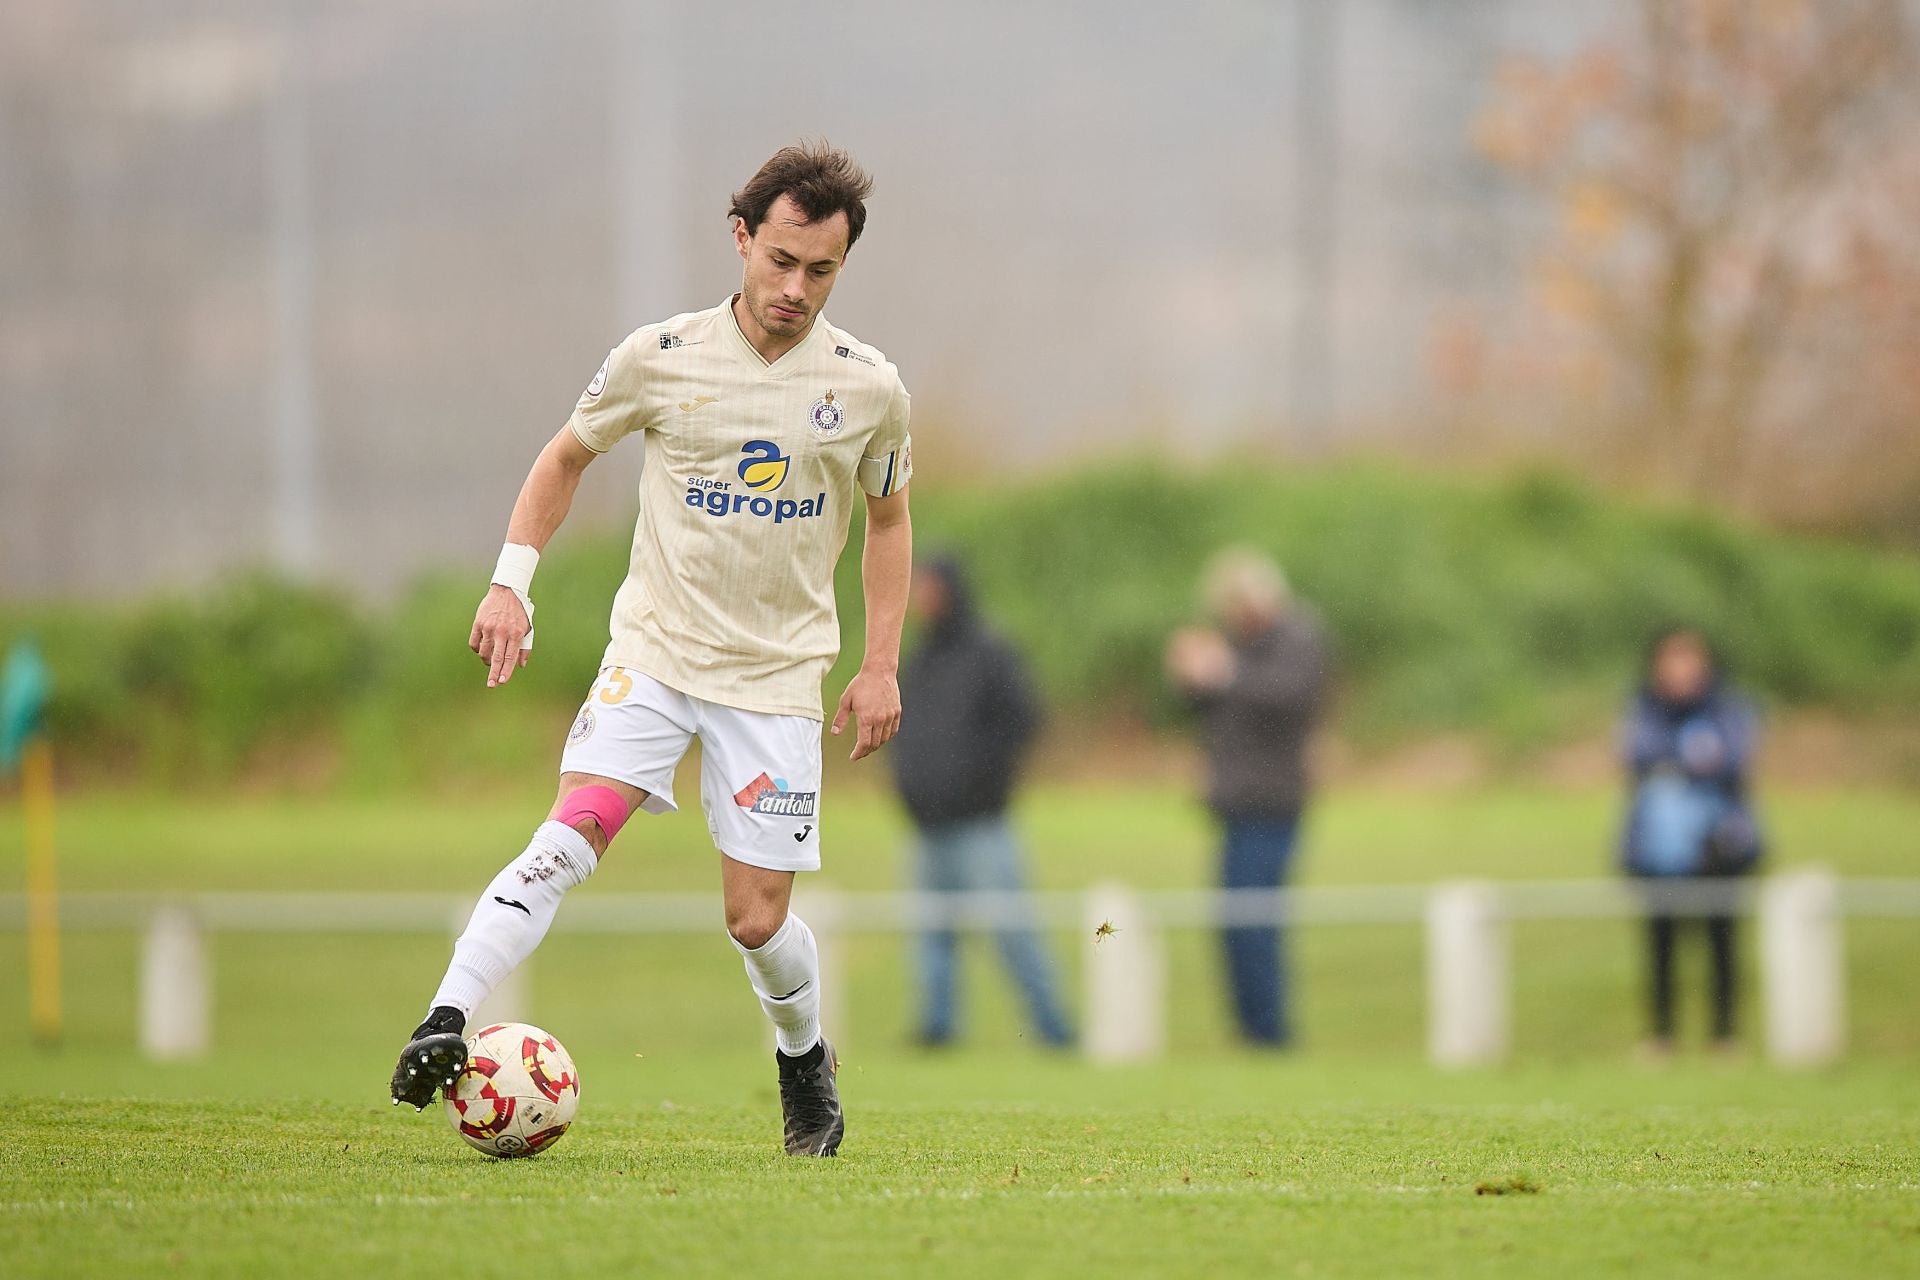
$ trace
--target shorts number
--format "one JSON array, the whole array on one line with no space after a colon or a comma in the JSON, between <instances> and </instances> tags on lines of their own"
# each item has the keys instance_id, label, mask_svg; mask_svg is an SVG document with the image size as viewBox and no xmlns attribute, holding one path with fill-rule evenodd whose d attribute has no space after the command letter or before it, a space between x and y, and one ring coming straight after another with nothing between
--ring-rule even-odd
<instances>
[{"instance_id":1,"label":"shorts number","mask_svg":"<svg viewBox=\"0 0 1920 1280\"><path fill-rule=\"evenodd\" d=\"M609 672L606 685L601 689L598 696L600 701L609 705L616 705L624 700L633 691L633 678L622 669L612 668Z\"/></svg>"}]
</instances>

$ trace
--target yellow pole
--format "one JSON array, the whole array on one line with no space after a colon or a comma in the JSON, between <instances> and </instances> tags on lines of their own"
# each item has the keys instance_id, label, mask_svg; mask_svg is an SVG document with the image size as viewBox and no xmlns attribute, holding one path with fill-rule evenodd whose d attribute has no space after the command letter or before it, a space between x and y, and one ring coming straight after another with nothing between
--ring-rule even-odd
<instances>
[{"instance_id":1,"label":"yellow pole","mask_svg":"<svg viewBox=\"0 0 1920 1280\"><path fill-rule=\"evenodd\" d=\"M26 744L22 756L22 807L25 830L29 995L30 1023L34 1039L49 1045L59 1042L62 1026L60 947L54 832L54 786L51 749L44 736L36 735Z\"/></svg>"}]
</instances>

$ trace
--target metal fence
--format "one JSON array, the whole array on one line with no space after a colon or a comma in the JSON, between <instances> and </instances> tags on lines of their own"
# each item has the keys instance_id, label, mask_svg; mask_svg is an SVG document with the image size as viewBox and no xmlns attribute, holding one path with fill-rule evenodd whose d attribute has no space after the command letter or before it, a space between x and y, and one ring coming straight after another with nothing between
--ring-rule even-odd
<instances>
[{"instance_id":1,"label":"metal fence","mask_svg":"<svg viewBox=\"0 0 1920 1280\"><path fill-rule=\"evenodd\" d=\"M1570 0L1361 0L1134 7L1122 22L1095 0L990 7L846 1L815 13L816 34L848 66L889 72L800 76L754 32L789 7L610 0L536 6L397 0L382 4L152 4L65 0L59 21L0 18L0 334L0 591L65 594L143 591L264 558L377 589L399 589L418 569L489 548L523 471L611 346L635 326L716 302L740 281L724 214L728 197L780 141L823 131L879 175L874 217L831 314L884 347L905 371L929 440L949 423L947 456L1105 456L1119 439L1150 444L1177 411L1187 449L1287 438L1314 448L1341 423L1373 424L1425 411L1434 340L1460 308L1511 302L1553 209L1506 179L1473 145L1472 123L1508 50L1547 53L1606 31L1621 15ZM1112 288L1104 264L1124 254L1134 307L1095 309L1038 340L1007 340L986 323ZM625 453L588 473L575 521L630 522L634 458ZM783 79L782 117L705 109L704 85ZM1114 202L1117 176L1142 173L1164 200ZM1184 209L1180 237L1157 235L1163 202ZM1253 208L1273 223L1250 243L1241 218ZM1061 369L1105 367L1124 377L1061 377Z\"/></svg>"}]
</instances>

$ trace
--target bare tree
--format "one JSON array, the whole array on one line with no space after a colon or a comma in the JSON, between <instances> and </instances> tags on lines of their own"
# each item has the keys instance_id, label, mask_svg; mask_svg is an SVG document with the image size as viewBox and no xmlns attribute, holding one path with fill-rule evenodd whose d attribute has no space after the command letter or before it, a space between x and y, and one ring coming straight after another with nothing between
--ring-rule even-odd
<instances>
[{"instance_id":1,"label":"bare tree","mask_svg":"<svg viewBox=\"0 0 1920 1280\"><path fill-rule=\"evenodd\" d=\"M1898 302L1920 285L1920 186L1906 178L1916 147L1915 45L1908 8L1898 0L1643 0L1624 33L1554 65L1517 61L1503 68L1490 103L1475 125L1483 152L1551 197L1557 214L1539 277L1565 326L1594 347L1605 369L1603 410L1625 470L1640 479L1787 513L1809 504L1791 462L1813 436L1828 464L1845 452L1854 463L1920 428L1908 359L1916 350L1913 309Z\"/></svg>"}]
</instances>

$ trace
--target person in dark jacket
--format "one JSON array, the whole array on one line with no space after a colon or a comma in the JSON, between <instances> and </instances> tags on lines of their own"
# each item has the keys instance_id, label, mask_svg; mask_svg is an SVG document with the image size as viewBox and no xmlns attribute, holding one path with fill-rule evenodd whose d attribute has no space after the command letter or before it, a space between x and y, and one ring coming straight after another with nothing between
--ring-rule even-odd
<instances>
[{"instance_id":1,"label":"person in dark jacket","mask_svg":"<svg viewBox=\"0 0 1920 1280\"><path fill-rule=\"evenodd\" d=\"M1321 627L1308 608L1292 600L1280 568L1258 551L1236 548L1216 556L1205 577L1206 604L1222 631L1194 627L1174 634L1167 652L1168 676L1199 712L1207 761L1209 806L1223 827L1222 884L1227 889L1278 889L1286 879L1308 790L1307 748L1329 683L1329 655ZM1242 1038L1255 1045L1280 1048L1291 1041L1281 933L1274 925L1223 928L1222 936L1236 1017Z\"/></svg>"},{"instance_id":2,"label":"person in dark jacket","mask_svg":"<svg viewBox=\"0 0 1920 1280\"><path fill-rule=\"evenodd\" d=\"M1757 744L1757 721L1749 702L1727 686L1710 642L1696 629L1675 627L1658 634L1649 649L1642 682L1632 701L1622 735L1631 791L1621 855L1627 873L1653 884L1664 878L1724 877L1751 873L1763 850L1748 797L1748 773ZM1669 1054L1674 1034L1673 953L1678 933L1699 924L1705 932L1712 957L1712 1032L1717 1043L1731 1045L1735 1033L1736 1003L1735 921L1730 909L1699 916L1672 914L1651 894L1648 920L1650 1055Z\"/></svg>"},{"instance_id":3,"label":"person in dark jacket","mask_svg":"<svg viewBox=\"0 0 1920 1280\"><path fill-rule=\"evenodd\" d=\"M917 829L916 880L923 893L1024 893L1023 856L1006 814L1023 756L1039 726L1040 710L1017 653L978 619L961 566L951 558L923 562L914 575L909 611L921 627L921 638L898 677L905 717L889 752L900 797ZM994 931L1001 955L1024 998L1034 1026L1044 1042L1057 1047L1071 1042L1071 1031L1059 1005L1049 959L1026 913L1010 908ZM920 939L922 994L920 1040L929 1047L947 1044L956 1033L956 931L935 926Z\"/></svg>"}]
</instances>

